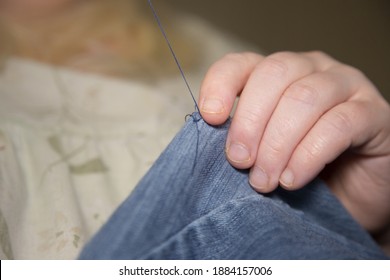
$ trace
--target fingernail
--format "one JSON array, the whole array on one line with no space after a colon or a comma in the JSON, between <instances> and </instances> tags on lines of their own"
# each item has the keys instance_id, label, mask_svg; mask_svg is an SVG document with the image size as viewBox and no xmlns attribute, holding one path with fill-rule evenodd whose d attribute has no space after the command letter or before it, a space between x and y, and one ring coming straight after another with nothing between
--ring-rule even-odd
<instances>
[{"instance_id":1,"label":"fingernail","mask_svg":"<svg viewBox=\"0 0 390 280\"><path fill-rule=\"evenodd\" d=\"M255 166L256 167L253 167L250 173L250 178L249 180L251 185L256 189L260 190L265 189L268 187L269 179L267 175L263 169L259 167Z\"/></svg>"},{"instance_id":2,"label":"fingernail","mask_svg":"<svg viewBox=\"0 0 390 280\"><path fill-rule=\"evenodd\" d=\"M212 97L207 97L203 102L201 107L201 111L207 113L218 114L224 112L224 106L222 100L218 98Z\"/></svg>"},{"instance_id":3,"label":"fingernail","mask_svg":"<svg viewBox=\"0 0 390 280\"><path fill-rule=\"evenodd\" d=\"M237 163L247 162L250 161L250 155L249 151L246 147L246 146L240 143L233 143L228 147L227 151L227 155L230 160Z\"/></svg>"},{"instance_id":4,"label":"fingernail","mask_svg":"<svg viewBox=\"0 0 390 280\"><path fill-rule=\"evenodd\" d=\"M294 184L294 176L293 172L290 169L286 169L282 174L279 181L280 181L281 184L286 187L292 187Z\"/></svg>"}]
</instances>

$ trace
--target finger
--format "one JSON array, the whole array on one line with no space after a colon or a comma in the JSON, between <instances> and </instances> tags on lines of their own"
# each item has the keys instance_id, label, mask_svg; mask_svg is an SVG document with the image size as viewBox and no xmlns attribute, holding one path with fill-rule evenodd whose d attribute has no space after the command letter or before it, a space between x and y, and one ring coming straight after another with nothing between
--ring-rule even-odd
<instances>
[{"instance_id":1,"label":"finger","mask_svg":"<svg viewBox=\"0 0 390 280\"><path fill-rule=\"evenodd\" d=\"M262 56L252 53L243 53L239 54L229 54L213 65L209 70L202 84L199 99L199 107L202 116L206 122L212 125L216 125L221 124L226 121L233 107L236 98L242 90L247 81L248 78L255 67L263 58Z\"/></svg>"},{"instance_id":2,"label":"finger","mask_svg":"<svg viewBox=\"0 0 390 280\"><path fill-rule=\"evenodd\" d=\"M231 164L237 168L248 168L252 166L257 156L258 145L268 122L282 94L291 83L315 71L315 65L304 56L285 52L275 54L268 57L258 64L251 74L241 95L229 132L226 145L227 156Z\"/></svg>"},{"instance_id":3,"label":"finger","mask_svg":"<svg viewBox=\"0 0 390 280\"><path fill-rule=\"evenodd\" d=\"M293 152L297 146L323 114L335 106L349 99L356 91L354 81L341 75L339 69L335 69L317 73L307 76L297 81L288 87L280 99L268 123L259 147L257 160L251 174L250 182L258 191L268 192L274 190L278 185L280 176L287 164Z\"/></svg>"},{"instance_id":4,"label":"finger","mask_svg":"<svg viewBox=\"0 0 390 280\"><path fill-rule=\"evenodd\" d=\"M353 146L359 145L372 135L373 131L370 127L374 113L369 108L364 101L351 101L340 104L322 116L316 124L295 150L290 159L286 168L282 174L280 180L281 184L286 188L291 189L296 189L302 187L316 177L322 171L325 166L333 161L340 155L349 148Z\"/></svg>"}]
</instances>

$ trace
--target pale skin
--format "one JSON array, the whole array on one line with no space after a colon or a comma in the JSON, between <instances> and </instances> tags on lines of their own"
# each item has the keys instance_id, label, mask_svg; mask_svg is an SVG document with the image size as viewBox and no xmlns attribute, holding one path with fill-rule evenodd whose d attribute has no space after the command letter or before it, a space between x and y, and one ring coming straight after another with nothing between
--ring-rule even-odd
<instances>
[{"instance_id":1,"label":"pale skin","mask_svg":"<svg viewBox=\"0 0 390 280\"><path fill-rule=\"evenodd\" d=\"M226 121L233 108L236 97L240 96L226 142L226 154L229 161L234 167L241 169L250 169L249 180L254 189L261 193L268 193L280 186L288 190L298 190L320 174L355 219L370 232L385 231L390 223L390 107L375 87L359 70L341 63L321 52L296 53L288 52L279 52L266 57L253 53L228 54L209 69L202 86L199 101L200 112L207 123L214 125L221 124Z\"/></svg>"}]
</instances>

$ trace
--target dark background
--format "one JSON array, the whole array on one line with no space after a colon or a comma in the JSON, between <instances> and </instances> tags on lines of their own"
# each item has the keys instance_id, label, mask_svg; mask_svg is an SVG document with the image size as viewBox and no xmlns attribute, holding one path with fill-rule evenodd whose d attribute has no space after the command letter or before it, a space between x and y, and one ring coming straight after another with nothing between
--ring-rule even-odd
<instances>
[{"instance_id":1,"label":"dark background","mask_svg":"<svg viewBox=\"0 0 390 280\"><path fill-rule=\"evenodd\" d=\"M229 32L246 41L254 43L267 53L284 50L298 51L315 50L321 50L329 54L338 60L361 69L377 86L390 101L390 0L328 0L324 1L314 0L200 0L164 0L173 6L185 12L200 16L222 29Z\"/></svg>"}]
</instances>

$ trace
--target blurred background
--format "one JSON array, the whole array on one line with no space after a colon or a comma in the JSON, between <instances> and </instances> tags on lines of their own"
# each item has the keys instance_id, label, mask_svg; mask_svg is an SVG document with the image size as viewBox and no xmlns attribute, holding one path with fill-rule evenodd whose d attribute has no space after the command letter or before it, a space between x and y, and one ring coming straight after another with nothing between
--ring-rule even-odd
<instances>
[{"instance_id":1,"label":"blurred background","mask_svg":"<svg viewBox=\"0 0 390 280\"><path fill-rule=\"evenodd\" d=\"M298 51L321 50L329 54L338 60L356 67L363 71L376 85L390 102L390 0L329 0L325 1L305 0L217 0L205 1L183 0L164 0L184 12L202 17L221 29L231 33L241 39L255 44L267 53L284 50Z\"/></svg>"}]
</instances>

